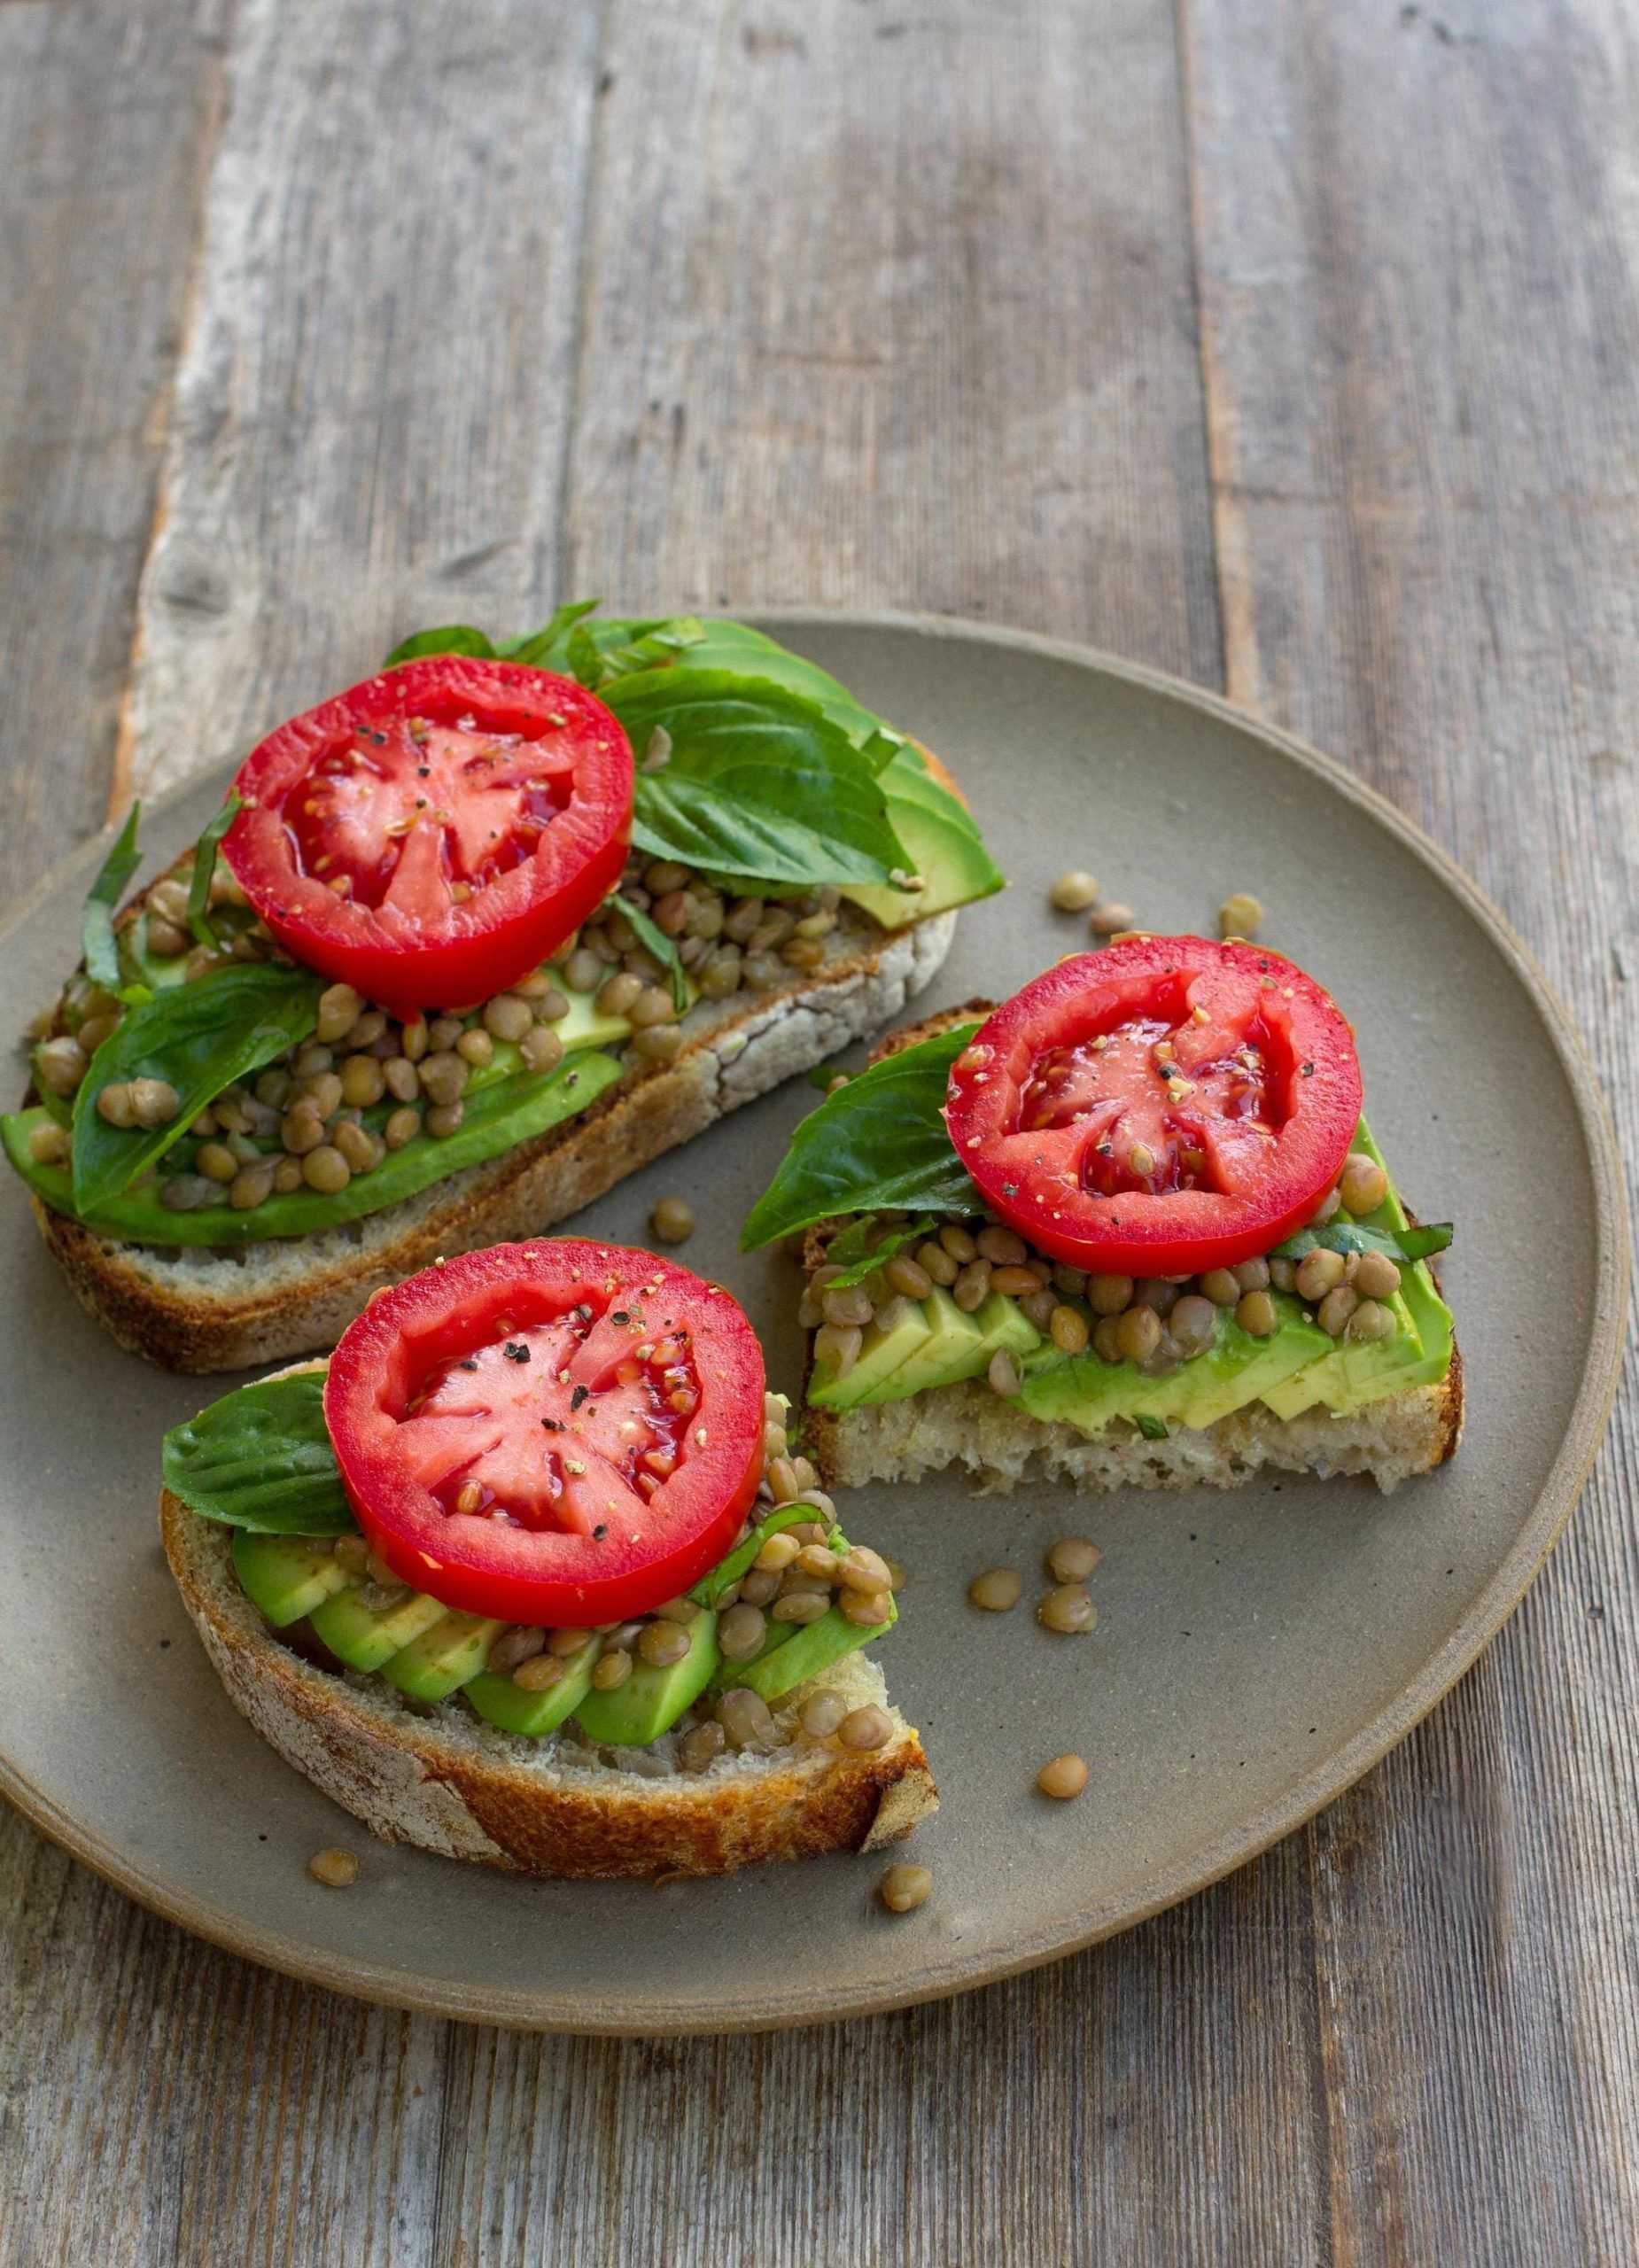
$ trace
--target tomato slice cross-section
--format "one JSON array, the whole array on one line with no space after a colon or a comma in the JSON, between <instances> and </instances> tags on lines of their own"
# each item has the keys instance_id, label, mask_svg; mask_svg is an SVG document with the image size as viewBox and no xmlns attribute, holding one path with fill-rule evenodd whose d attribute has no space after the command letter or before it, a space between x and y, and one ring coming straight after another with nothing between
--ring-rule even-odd
<instances>
[{"instance_id":1,"label":"tomato slice cross-section","mask_svg":"<svg viewBox=\"0 0 1639 2268\"><path fill-rule=\"evenodd\" d=\"M279 943L304 965L349 983L396 1014L471 1006L524 976L570 935L614 887L624 864L633 789L631 749L613 713L572 680L513 664L438 656L385 672L280 726L247 757L234 783L243 804L222 844L229 866Z\"/></svg>"},{"instance_id":2,"label":"tomato slice cross-section","mask_svg":"<svg viewBox=\"0 0 1639 2268\"><path fill-rule=\"evenodd\" d=\"M1341 1169L1361 1112L1362 1081L1351 1029L1327 994L1293 964L1253 946L1184 936L1139 938L1064 961L1025 987L983 1024L952 1069L945 1116L958 1155L994 1212L1043 1251L1081 1268L1110 1274L1184 1275L1263 1254L1309 1218Z\"/></svg>"},{"instance_id":3,"label":"tomato slice cross-section","mask_svg":"<svg viewBox=\"0 0 1639 2268\"><path fill-rule=\"evenodd\" d=\"M729 1550L756 1497L763 1466L765 1368L746 1317L727 1292L648 1253L569 1239L493 1247L427 1270L374 1300L338 1344L325 1388L325 1415L349 1499L370 1544L400 1578L456 1609L543 1627L583 1627L624 1619L678 1596Z\"/></svg>"}]
</instances>

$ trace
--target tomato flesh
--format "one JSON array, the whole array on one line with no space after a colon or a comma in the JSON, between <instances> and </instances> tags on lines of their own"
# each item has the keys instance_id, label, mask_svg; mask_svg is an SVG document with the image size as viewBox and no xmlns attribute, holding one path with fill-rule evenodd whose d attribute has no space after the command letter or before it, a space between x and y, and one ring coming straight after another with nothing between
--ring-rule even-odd
<instances>
[{"instance_id":1,"label":"tomato flesh","mask_svg":"<svg viewBox=\"0 0 1639 2268\"><path fill-rule=\"evenodd\" d=\"M993 1211L1044 1252L1081 1268L1109 1274L1184 1275L1260 1255L1308 1220L1338 1177L1359 1118L1363 1087L1351 1029L1328 995L1293 965L1254 947L1184 937L1138 939L1060 963L989 1018L952 1070L945 1117L959 1156Z\"/></svg>"},{"instance_id":2,"label":"tomato flesh","mask_svg":"<svg viewBox=\"0 0 1639 2268\"><path fill-rule=\"evenodd\" d=\"M243 806L223 842L226 860L276 938L301 963L355 987L397 1014L474 1005L529 973L586 919L617 882L625 859L633 787L631 749L613 713L574 681L518 665L440 656L393 669L284 724L251 753L235 781Z\"/></svg>"},{"instance_id":3,"label":"tomato flesh","mask_svg":"<svg viewBox=\"0 0 1639 2268\"><path fill-rule=\"evenodd\" d=\"M363 1533L398 1577L459 1610L546 1627L582 1627L634 1616L678 1596L729 1550L756 1496L763 1466L763 1359L749 1323L728 1293L647 1253L563 1239L491 1248L428 1270L374 1301L337 1346L325 1390L326 1417L346 1489Z\"/></svg>"}]
</instances>

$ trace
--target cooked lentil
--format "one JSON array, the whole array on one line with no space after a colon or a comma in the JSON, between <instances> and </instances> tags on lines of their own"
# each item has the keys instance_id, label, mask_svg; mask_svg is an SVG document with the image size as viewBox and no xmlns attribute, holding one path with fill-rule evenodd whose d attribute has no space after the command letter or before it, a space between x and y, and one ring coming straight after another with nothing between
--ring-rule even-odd
<instances>
[{"instance_id":1,"label":"cooked lentil","mask_svg":"<svg viewBox=\"0 0 1639 2268\"><path fill-rule=\"evenodd\" d=\"M972 1580L967 1591L968 1601L975 1607L986 1612L1002 1612L1009 1611L1017 1604L1021 1594L1022 1580L1017 1571L1004 1565L984 1570Z\"/></svg>"},{"instance_id":2,"label":"cooked lentil","mask_svg":"<svg viewBox=\"0 0 1639 2268\"><path fill-rule=\"evenodd\" d=\"M337 1846L329 1846L314 1853L307 1862L307 1871L312 1878L324 1886L337 1888L351 1886L357 1879L360 1869L360 1861L354 1853Z\"/></svg>"},{"instance_id":3,"label":"cooked lentil","mask_svg":"<svg viewBox=\"0 0 1639 2268\"><path fill-rule=\"evenodd\" d=\"M1037 1775L1037 1785L1045 1795L1058 1800L1070 1800L1080 1795L1087 1783L1089 1769L1084 1759L1073 1752L1067 1752L1053 1759L1041 1767Z\"/></svg>"},{"instance_id":4,"label":"cooked lentil","mask_svg":"<svg viewBox=\"0 0 1639 2268\"><path fill-rule=\"evenodd\" d=\"M1037 1620L1047 1629L1060 1635L1075 1635L1091 1631L1097 1620L1097 1609L1084 1584L1072 1582L1060 1584L1045 1595L1037 1610Z\"/></svg>"},{"instance_id":5,"label":"cooked lentil","mask_svg":"<svg viewBox=\"0 0 1639 2268\"><path fill-rule=\"evenodd\" d=\"M1068 870L1059 875L1052 884L1048 893L1050 904L1054 911L1068 913L1083 913L1092 906L1098 898L1099 889L1097 881L1085 870Z\"/></svg>"},{"instance_id":6,"label":"cooked lentil","mask_svg":"<svg viewBox=\"0 0 1639 2268\"><path fill-rule=\"evenodd\" d=\"M1049 1549L1045 1557L1045 1565L1056 1585L1062 1586L1084 1581L1094 1571L1102 1556L1100 1550L1090 1539L1072 1536L1058 1539Z\"/></svg>"},{"instance_id":7,"label":"cooked lentil","mask_svg":"<svg viewBox=\"0 0 1639 2268\"><path fill-rule=\"evenodd\" d=\"M884 1907L894 1914L903 1914L914 1910L926 1902L933 1886L933 1875L928 1867L906 1862L897 1862L885 1870L878 1884L878 1896Z\"/></svg>"}]
</instances>

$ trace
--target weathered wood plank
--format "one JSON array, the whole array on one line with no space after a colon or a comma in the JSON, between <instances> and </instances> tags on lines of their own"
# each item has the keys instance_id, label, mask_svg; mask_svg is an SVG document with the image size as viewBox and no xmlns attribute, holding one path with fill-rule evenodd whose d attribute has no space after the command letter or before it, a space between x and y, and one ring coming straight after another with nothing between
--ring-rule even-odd
<instances>
[{"instance_id":1,"label":"weathered wood plank","mask_svg":"<svg viewBox=\"0 0 1639 2268\"><path fill-rule=\"evenodd\" d=\"M1230 689L1340 753L1433 828L1505 906L1577 1013L1623 1123L1639 1101L1639 1033L1635 1016L1639 695L1639 254L1627 154L1639 125L1639 50L1631 13L1615 6L1509 0L1501 4L1261 12L1260 38L1221 0L1188 0L1189 62L1204 336ZM1613 2259L1630 2256L1639 2201L1631 1823L1639 1776L1639 1674L1628 1645L1639 1451L1628 1399L1565 1542L1519 1617L1432 1724L1308 1835L1331 2118L1332 2248L1351 2261Z\"/></svg>"},{"instance_id":2,"label":"weathered wood plank","mask_svg":"<svg viewBox=\"0 0 1639 2268\"><path fill-rule=\"evenodd\" d=\"M151 535L168 392L201 218L200 190L221 106L220 33L229 0L128 5L92 0L73 6L17 5L0 12L0 551L11 567L0 622L0 746L6 784L6 826L0 838L0 901L7 900L104 820L133 633L137 581Z\"/></svg>"},{"instance_id":3,"label":"weathered wood plank","mask_svg":"<svg viewBox=\"0 0 1639 2268\"><path fill-rule=\"evenodd\" d=\"M137 785L162 785L234 754L268 726L363 673L403 627L514 610L524 594L551 586L578 297L578 253L591 148L599 27L596 11L478 0L436 23L415 8L243 0L228 66L228 107L167 450L157 540L142 583L140 641L122 761Z\"/></svg>"},{"instance_id":4,"label":"weathered wood plank","mask_svg":"<svg viewBox=\"0 0 1639 2268\"><path fill-rule=\"evenodd\" d=\"M611 12L565 517L565 574L574 589L619 591L628 602L865 602L961 613L1078 635L1216 683L1220 648L1202 501L1204 468L1175 50L1169 27L1139 0L1087 9L1067 0L955 0L936 10L769 0L758 9L615 6Z\"/></svg>"}]
</instances>

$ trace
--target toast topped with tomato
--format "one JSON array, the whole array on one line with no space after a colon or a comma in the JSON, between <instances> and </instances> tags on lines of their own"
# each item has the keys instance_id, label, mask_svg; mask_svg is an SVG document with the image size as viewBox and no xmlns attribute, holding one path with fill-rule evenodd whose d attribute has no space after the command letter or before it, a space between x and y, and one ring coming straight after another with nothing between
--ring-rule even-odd
<instances>
[{"instance_id":1,"label":"toast topped with tomato","mask_svg":"<svg viewBox=\"0 0 1639 2268\"><path fill-rule=\"evenodd\" d=\"M508 647L461 626L411 640L377 676L278 728L247 757L217 819L155 883L120 907L137 861L135 811L87 902L83 962L34 1030L31 1099L0 1122L7 1157L29 1185L43 1233L82 1297L123 1345L181 1371L229 1370L330 1345L377 1286L443 1254L548 1226L735 1107L893 1017L941 966L958 905L1002 886L973 819L939 764L803 658L736 623L591 621L579 605Z\"/></svg>"},{"instance_id":2,"label":"toast topped with tomato","mask_svg":"<svg viewBox=\"0 0 1639 2268\"><path fill-rule=\"evenodd\" d=\"M895 1623L894 1573L878 1554L843 1535L834 1503L788 1448L783 1399L766 1394L762 1355L746 1317L727 1292L645 1252L568 1239L505 1246L453 1258L377 1296L344 1334L331 1358L241 1387L166 1437L162 1542L189 1612L234 1704L290 1762L383 1837L531 1874L582 1877L719 1873L753 1860L874 1846L905 1833L937 1802L920 1738L888 1705L881 1672L863 1650Z\"/></svg>"},{"instance_id":3,"label":"toast topped with tomato","mask_svg":"<svg viewBox=\"0 0 1639 2268\"><path fill-rule=\"evenodd\" d=\"M894 1035L803 1124L742 1239L748 1247L800 1234L806 1271L801 1317L812 1333L803 1436L828 1486L907 1479L957 1464L995 1489L1041 1474L1092 1487L1238 1486L1266 1469L1371 1475L1385 1492L1453 1455L1462 1429L1462 1371L1451 1319L1428 1262L1451 1241L1450 1226L1415 1224L1369 1131L1353 1031L1329 994L1286 959L1244 942L1138 936L1061 962L998 1008L982 1001Z\"/></svg>"}]
</instances>

